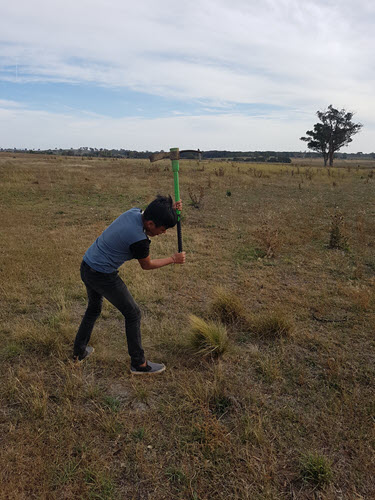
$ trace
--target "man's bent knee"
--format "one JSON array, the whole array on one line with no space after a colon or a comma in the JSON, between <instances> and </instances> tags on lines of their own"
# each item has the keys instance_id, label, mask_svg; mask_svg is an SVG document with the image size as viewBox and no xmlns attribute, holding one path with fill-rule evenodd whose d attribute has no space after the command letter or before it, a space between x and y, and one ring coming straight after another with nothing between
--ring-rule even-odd
<instances>
[{"instance_id":1,"label":"man's bent knee","mask_svg":"<svg viewBox=\"0 0 375 500\"><path fill-rule=\"evenodd\" d=\"M124 312L124 316L127 322L135 322L140 320L141 318L141 311L138 305L135 304L134 306L128 309Z\"/></svg>"},{"instance_id":2,"label":"man's bent knee","mask_svg":"<svg viewBox=\"0 0 375 500\"><path fill-rule=\"evenodd\" d=\"M100 316L102 309L102 304L100 303L101 304L90 305L89 303L86 314L91 318L96 320Z\"/></svg>"}]
</instances>

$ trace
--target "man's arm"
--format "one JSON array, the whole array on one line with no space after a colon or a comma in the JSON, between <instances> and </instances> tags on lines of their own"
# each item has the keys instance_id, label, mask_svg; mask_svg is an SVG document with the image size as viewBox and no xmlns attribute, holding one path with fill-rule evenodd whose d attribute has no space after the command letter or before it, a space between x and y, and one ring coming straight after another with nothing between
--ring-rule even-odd
<instances>
[{"instance_id":1,"label":"man's arm","mask_svg":"<svg viewBox=\"0 0 375 500\"><path fill-rule=\"evenodd\" d=\"M173 256L164 258L156 259L151 260L150 256L143 259L138 259L138 261L141 266L143 270L151 270L166 266L172 264L184 264L186 259L186 252L179 253L175 253Z\"/></svg>"}]
</instances>

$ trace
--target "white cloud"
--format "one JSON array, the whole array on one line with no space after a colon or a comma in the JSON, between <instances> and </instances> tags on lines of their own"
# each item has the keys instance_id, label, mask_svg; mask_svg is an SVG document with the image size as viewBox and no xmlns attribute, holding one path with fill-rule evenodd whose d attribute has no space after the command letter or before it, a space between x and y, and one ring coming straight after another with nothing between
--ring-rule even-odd
<instances>
[{"instance_id":1,"label":"white cloud","mask_svg":"<svg viewBox=\"0 0 375 500\"><path fill-rule=\"evenodd\" d=\"M167 0L145 0L138 2L119 0L75 0L35 1L16 0L0 6L0 62L3 67L18 67L18 82L39 81L93 83L104 86L121 87L165 97L202 100L205 106L232 103L259 103L290 108L294 119L296 109L311 123L315 111L331 104L358 112L356 117L367 126L374 127L375 105L375 69L373 63L375 4L369 0L348 1L320 0L266 0L262 2L254 0L193 0L186 2ZM15 71L2 73L4 79L15 81Z\"/></svg>"}]
</instances>

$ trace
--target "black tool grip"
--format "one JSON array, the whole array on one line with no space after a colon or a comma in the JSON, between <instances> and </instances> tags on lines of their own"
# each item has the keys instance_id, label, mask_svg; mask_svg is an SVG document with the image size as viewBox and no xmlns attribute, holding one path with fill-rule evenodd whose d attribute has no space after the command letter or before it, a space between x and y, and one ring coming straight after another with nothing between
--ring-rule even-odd
<instances>
[{"instance_id":1,"label":"black tool grip","mask_svg":"<svg viewBox=\"0 0 375 500\"><path fill-rule=\"evenodd\" d=\"M178 251L180 254L183 250L182 249L182 235L181 226L181 222L182 221L178 220L177 224L177 228L178 246Z\"/></svg>"}]
</instances>

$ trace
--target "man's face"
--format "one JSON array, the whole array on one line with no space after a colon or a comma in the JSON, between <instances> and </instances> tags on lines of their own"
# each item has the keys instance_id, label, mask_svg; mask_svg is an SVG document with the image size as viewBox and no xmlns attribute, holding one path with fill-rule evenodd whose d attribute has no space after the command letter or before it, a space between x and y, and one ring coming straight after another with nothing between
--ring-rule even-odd
<instances>
[{"instance_id":1,"label":"man's face","mask_svg":"<svg viewBox=\"0 0 375 500\"><path fill-rule=\"evenodd\" d=\"M151 237L153 237L161 234L165 234L167 229L163 226L157 227L153 221L145 221L144 226L145 226L146 234Z\"/></svg>"}]
</instances>

